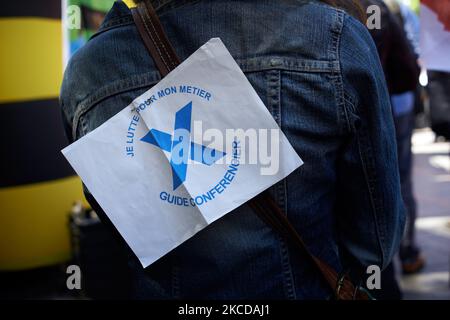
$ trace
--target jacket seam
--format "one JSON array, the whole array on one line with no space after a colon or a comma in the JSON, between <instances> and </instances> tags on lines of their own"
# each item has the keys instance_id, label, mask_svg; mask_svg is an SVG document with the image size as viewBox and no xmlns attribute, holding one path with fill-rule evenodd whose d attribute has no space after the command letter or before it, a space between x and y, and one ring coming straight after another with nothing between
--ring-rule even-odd
<instances>
[{"instance_id":1,"label":"jacket seam","mask_svg":"<svg viewBox=\"0 0 450 320\"><path fill-rule=\"evenodd\" d=\"M281 70L269 70L266 75L267 89L267 107L272 116L279 126L281 127ZM285 294L288 299L296 299L295 281L294 280L292 268L290 261L289 247L284 238L278 235L279 253L280 251L283 285ZM285 183L285 179L274 185L271 189L274 194L276 202L284 209L285 214L287 214L286 208L287 202L284 183Z\"/></svg>"},{"instance_id":2,"label":"jacket seam","mask_svg":"<svg viewBox=\"0 0 450 320\"><path fill-rule=\"evenodd\" d=\"M378 204L378 199L376 195L376 180L377 182L376 174L373 163L373 150L364 125L356 129L351 123L348 116L348 107L350 107L350 112L357 115L360 111L355 106L358 102L358 100L346 91L343 84L342 73L345 70L342 70L341 75L342 87L343 85L342 99L343 107L347 121L347 128L349 132L354 131L357 140L359 157L361 162L365 180L370 199L370 203L375 231L377 235L378 248L382 259L382 265L384 264L385 256L382 244L383 242L379 224L377 219L379 210ZM345 19L350 19L345 13L342 28L344 28ZM342 60L340 55L341 51L339 47L339 62Z\"/></svg>"},{"instance_id":3,"label":"jacket seam","mask_svg":"<svg viewBox=\"0 0 450 320\"><path fill-rule=\"evenodd\" d=\"M335 60L312 60L268 55L264 55L266 56L247 58L244 59L240 58L235 59L242 71L247 73L274 70L280 70L317 73L332 73L339 72L340 69L339 62Z\"/></svg>"},{"instance_id":4,"label":"jacket seam","mask_svg":"<svg viewBox=\"0 0 450 320\"><path fill-rule=\"evenodd\" d=\"M283 70L293 72L331 73L334 73L340 70L339 61L312 60L308 60L274 56L266 56L262 57L254 57L246 59L236 59L243 72L248 73L275 70ZM126 79L120 80L104 86L97 90L95 94L88 96L77 105L72 124L72 133L73 139L76 139L76 132L80 116L89 110L96 104L110 96L157 83L161 79L157 70L149 73L137 75ZM152 78L150 80L142 81L146 77Z\"/></svg>"},{"instance_id":5,"label":"jacket seam","mask_svg":"<svg viewBox=\"0 0 450 320\"><path fill-rule=\"evenodd\" d=\"M342 74L342 70L340 58L340 52L341 38L343 27L344 13L338 9L336 12L336 20L332 30L332 42L331 47L329 51L329 55L331 59L336 59L338 63L339 67L337 72L332 73L331 77L331 81L333 85L335 92L336 114L338 126L341 133L344 131L345 124L348 124L348 115L346 114L344 98L344 88Z\"/></svg>"}]
</instances>

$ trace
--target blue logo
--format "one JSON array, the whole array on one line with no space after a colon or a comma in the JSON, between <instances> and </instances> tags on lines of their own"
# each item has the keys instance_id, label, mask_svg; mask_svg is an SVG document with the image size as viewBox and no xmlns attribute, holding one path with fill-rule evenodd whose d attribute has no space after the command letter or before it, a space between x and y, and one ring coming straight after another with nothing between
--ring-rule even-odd
<instances>
[{"instance_id":1,"label":"blue logo","mask_svg":"<svg viewBox=\"0 0 450 320\"><path fill-rule=\"evenodd\" d=\"M145 136L141 138L141 141L154 145L171 154L170 164L172 169L173 187L175 191L186 179L188 159L209 166L226 155L226 153L192 142L190 137L191 127L192 101L176 112L173 137L171 134L155 129L151 129Z\"/></svg>"}]
</instances>

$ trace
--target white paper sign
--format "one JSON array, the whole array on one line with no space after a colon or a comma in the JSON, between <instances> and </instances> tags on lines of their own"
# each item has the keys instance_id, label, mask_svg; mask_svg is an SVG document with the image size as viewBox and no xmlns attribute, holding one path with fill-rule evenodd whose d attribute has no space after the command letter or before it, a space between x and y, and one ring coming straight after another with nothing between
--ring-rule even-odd
<instances>
[{"instance_id":1,"label":"white paper sign","mask_svg":"<svg viewBox=\"0 0 450 320\"><path fill-rule=\"evenodd\" d=\"M429 70L435 70L439 71L450 72L450 1L428 1L422 1L420 9L420 19L421 23L420 34L420 41L421 59L425 67Z\"/></svg>"},{"instance_id":2,"label":"white paper sign","mask_svg":"<svg viewBox=\"0 0 450 320\"><path fill-rule=\"evenodd\" d=\"M206 43L155 86L134 100L130 105L96 129L64 149L63 153L97 201L145 267L149 265L211 223L284 178L301 165L302 161L296 153L220 39L214 38Z\"/></svg>"}]
</instances>

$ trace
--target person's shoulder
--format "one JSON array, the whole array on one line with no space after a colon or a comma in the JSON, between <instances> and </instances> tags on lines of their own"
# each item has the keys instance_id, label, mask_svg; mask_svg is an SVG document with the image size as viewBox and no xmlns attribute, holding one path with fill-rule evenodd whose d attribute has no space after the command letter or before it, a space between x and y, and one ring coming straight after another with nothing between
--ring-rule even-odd
<instances>
[{"instance_id":1,"label":"person's shoulder","mask_svg":"<svg viewBox=\"0 0 450 320\"><path fill-rule=\"evenodd\" d=\"M323 24L327 22L334 22L336 19L340 20L346 15L345 11L339 8L320 1L306 1L304 2L300 2L304 5L301 5L302 10L306 15L310 15L315 18L313 21L315 25Z\"/></svg>"},{"instance_id":2,"label":"person's shoulder","mask_svg":"<svg viewBox=\"0 0 450 320\"><path fill-rule=\"evenodd\" d=\"M95 53L92 49L89 42L77 50L70 58L65 68L63 80L60 93L60 99L65 107L71 104L81 101L88 93L84 88L90 86L86 82L88 78L86 75L92 71L95 64L92 58L95 57Z\"/></svg>"},{"instance_id":3,"label":"person's shoulder","mask_svg":"<svg viewBox=\"0 0 450 320\"><path fill-rule=\"evenodd\" d=\"M343 11L343 17L341 47L344 46L351 50L353 49L357 50L360 49L366 51L372 51L377 52L377 50L372 37L366 24L366 21L362 21L356 17L352 14ZM363 7L363 8L365 12L365 8Z\"/></svg>"},{"instance_id":4,"label":"person's shoulder","mask_svg":"<svg viewBox=\"0 0 450 320\"><path fill-rule=\"evenodd\" d=\"M364 7L359 8L355 6L350 6L346 9L333 6L321 1L307 1L304 10L314 18L313 23L315 28L322 26L323 27L327 28L334 33L342 33L344 26L356 33L368 33L364 24L363 25L362 17L359 17L361 10L365 12Z\"/></svg>"},{"instance_id":5,"label":"person's shoulder","mask_svg":"<svg viewBox=\"0 0 450 320\"><path fill-rule=\"evenodd\" d=\"M330 37L335 40L338 39L337 43L340 48L344 47L350 50L353 48L360 51L368 51L374 49L372 37L371 36L363 18L359 16L361 8L365 13L365 8L352 7L345 9L332 6L320 1L313 1L306 4L305 8L314 19L311 28L314 33L324 41Z\"/></svg>"}]
</instances>

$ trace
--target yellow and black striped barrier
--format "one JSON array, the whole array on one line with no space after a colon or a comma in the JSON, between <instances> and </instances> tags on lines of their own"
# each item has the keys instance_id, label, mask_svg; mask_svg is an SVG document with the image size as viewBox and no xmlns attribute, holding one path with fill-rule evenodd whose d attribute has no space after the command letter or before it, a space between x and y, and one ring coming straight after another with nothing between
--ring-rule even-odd
<instances>
[{"instance_id":1,"label":"yellow and black striped barrier","mask_svg":"<svg viewBox=\"0 0 450 320\"><path fill-rule=\"evenodd\" d=\"M2 1L0 15L0 139L1 143L0 188L0 270L17 270L49 265L65 261L70 257L70 249L67 222L67 214L75 200L83 199L81 183L62 156L60 151L66 144L60 117L58 97L63 72L62 49L61 0L49 0L31 1Z\"/></svg>"}]
</instances>

